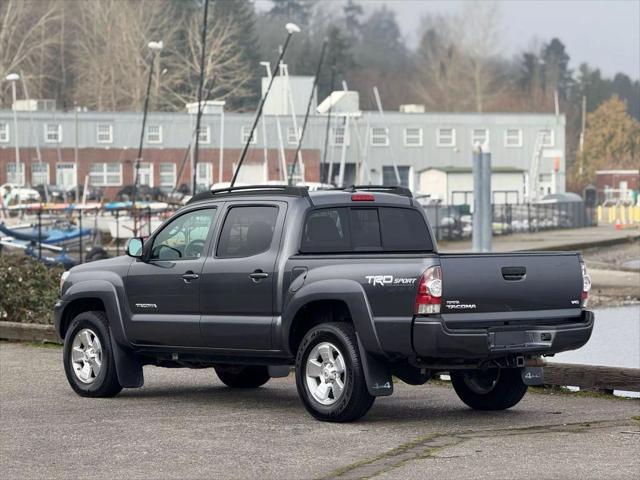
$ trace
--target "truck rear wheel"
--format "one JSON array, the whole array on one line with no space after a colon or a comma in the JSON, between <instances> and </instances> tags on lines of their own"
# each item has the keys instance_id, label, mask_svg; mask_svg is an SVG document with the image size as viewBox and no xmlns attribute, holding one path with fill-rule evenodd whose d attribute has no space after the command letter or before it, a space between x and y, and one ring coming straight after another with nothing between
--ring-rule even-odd
<instances>
[{"instance_id":1,"label":"truck rear wheel","mask_svg":"<svg viewBox=\"0 0 640 480\"><path fill-rule=\"evenodd\" d=\"M346 422L353 421L365 415L374 403L375 398L368 392L362 367L355 332L351 324L343 323L325 323L315 327L306 334L299 347L296 360L296 382L298 393L307 411L318 420L333 422Z\"/></svg>"},{"instance_id":2,"label":"truck rear wheel","mask_svg":"<svg viewBox=\"0 0 640 480\"><path fill-rule=\"evenodd\" d=\"M228 367L215 367L216 374L223 383L229 387L234 388L256 388L265 384L270 378L267 366L230 366Z\"/></svg>"},{"instance_id":3,"label":"truck rear wheel","mask_svg":"<svg viewBox=\"0 0 640 480\"><path fill-rule=\"evenodd\" d=\"M78 395L86 397L109 397L117 395L122 389L118 379L108 325L104 313L99 311L87 311L79 314L72 320L65 336L63 355L64 368L69 384Z\"/></svg>"},{"instance_id":4,"label":"truck rear wheel","mask_svg":"<svg viewBox=\"0 0 640 480\"><path fill-rule=\"evenodd\" d=\"M522 381L520 368L514 368L502 369L496 368L494 369L458 371L451 372L451 381L455 391L461 400L470 407L477 410L502 410L510 408L517 404L524 397L528 387Z\"/></svg>"}]
</instances>

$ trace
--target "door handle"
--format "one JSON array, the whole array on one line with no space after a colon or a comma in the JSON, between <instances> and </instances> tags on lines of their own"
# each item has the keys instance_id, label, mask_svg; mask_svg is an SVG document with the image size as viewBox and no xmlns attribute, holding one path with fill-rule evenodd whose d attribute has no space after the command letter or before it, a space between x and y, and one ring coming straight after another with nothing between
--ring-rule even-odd
<instances>
[{"instance_id":1,"label":"door handle","mask_svg":"<svg viewBox=\"0 0 640 480\"><path fill-rule=\"evenodd\" d=\"M501 270L503 278L508 281L515 281L524 279L526 275L526 267L503 267Z\"/></svg>"},{"instance_id":2,"label":"door handle","mask_svg":"<svg viewBox=\"0 0 640 480\"><path fill-rule=\"evenodd\" d=\"M249 277L256 283L263 279L269 278L269 274L261 270L257 270L250 274L249 273Z\"/></svg>"},{"instance_id":3,"label":"door handle","mask_svg":"<svg viewBox=\"0 0 640 480\"><path fill-rule=\"evenodd\" d=\"M190 283L191 281L199 278L199 275L195 273L192 271L188 271L184 273L186 274L181 275L185 283Z\"/></svg>"}]
</instances>

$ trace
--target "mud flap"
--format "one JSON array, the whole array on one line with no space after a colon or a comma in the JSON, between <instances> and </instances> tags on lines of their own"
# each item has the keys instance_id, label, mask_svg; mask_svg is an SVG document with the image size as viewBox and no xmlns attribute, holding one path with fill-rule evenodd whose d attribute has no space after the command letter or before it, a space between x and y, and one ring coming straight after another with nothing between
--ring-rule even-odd
<instances>
[{"instance_id":1,"label":"mud flap","mask_svg":"<svg viewBox=\"0 0 640 480\"><path fill-rule=\"evenodd\" d=\"M119 383L125 388L137 388L142 387L144 383L143 370L140 363L133 353L119 345L115 339L112 331L110 330L111 343L114 356L115 365Z\"/></svg>"},{"instance_id":2,"label":"mud flap","mask_svg":"<svg viewBox=\"0 0 640 480\"><path fill-rule=\"evenodd\" d=\"M277 366L269 365L268 370L269 376L272 378L283 378L289 375L291 370L291 366L287 365L275 365Z\"/></svg>"},{"instance_id":3,"label":"mud flap","mask_svg":"<svg viewBox=\"0 0 640 480\"><path fill-rule=\"evenodd\" d=\"M369 393L373 396L390 396L393 392L393 382L391 372L387 365L375 358L365 350L360 339L356 334L358 341L358 346L360 354L362 366L366 381Z\"/></svg>"},{"instance_id":4,"label":"mud flap","mask_svg":"<svg viewBox=\"0 0 640 480\"><path fill-rule=\"evenodd\" d=\"M542 367L526 367L521 370L522 379L525 385L535 386L544 384L544 373Z\"/></svg>"}]
</instances>

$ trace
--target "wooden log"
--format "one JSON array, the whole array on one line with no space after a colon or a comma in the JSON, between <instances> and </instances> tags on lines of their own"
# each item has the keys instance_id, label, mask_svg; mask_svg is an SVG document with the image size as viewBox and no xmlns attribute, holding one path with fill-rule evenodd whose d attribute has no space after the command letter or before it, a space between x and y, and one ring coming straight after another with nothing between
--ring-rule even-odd
<instances>
[{"instance_id":1,"label":"wooden log","mask_svg":"<svg viewBox=\"0 0 640 480\"><path fill-rule=\"evenodd\" d=\"M588 389L611 390L622 390L640 392L640 368L625 368L574 364L558 363L546 363L544 370L544 384L548 385L567 386L574 386Z\"/></svg>"}]
</instances>

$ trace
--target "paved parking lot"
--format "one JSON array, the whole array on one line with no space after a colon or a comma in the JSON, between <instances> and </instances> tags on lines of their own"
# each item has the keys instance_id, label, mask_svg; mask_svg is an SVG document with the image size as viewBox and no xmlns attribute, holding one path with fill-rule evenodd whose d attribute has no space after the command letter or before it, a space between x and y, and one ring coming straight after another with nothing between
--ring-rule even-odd
<instances>
[{"instance_id":1,"label":"paved parking lot","mask_svg":"<svg viewBox=\"0 0 640 480\"><path fill-rule=\"evenodd\" d=\"M145 367L146 386L142 389L126 390L114 399L82 399L68 387L61 363L61 350L0 342L0 478L12 479L23 478L256 478L269 479L334 478L418 479L427 478L633 478L640 469L640 401L582 397L570 395L529 394L514 410L499 413L475 412L465 408L448 385L409 386L399 383L393 396L378 400L368 415L357 423L342 425L320 423L311 418L298 401L293 378L271 380L265 387L251 391L233 391L220 384L212 370L174 370Z\"/></svg>"}]
</instances>

